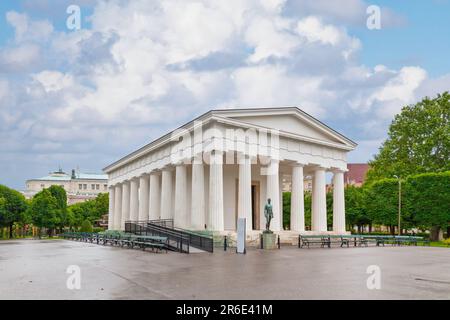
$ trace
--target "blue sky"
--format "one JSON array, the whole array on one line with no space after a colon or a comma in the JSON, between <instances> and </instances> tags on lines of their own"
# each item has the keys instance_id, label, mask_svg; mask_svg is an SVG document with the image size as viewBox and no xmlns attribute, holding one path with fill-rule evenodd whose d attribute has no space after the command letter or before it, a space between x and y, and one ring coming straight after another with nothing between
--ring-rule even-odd
<instances>
[{"instance_id":1,"label":"blue sky","mask_svg":"<svg viewBox=\"0 0 450 320\"><path fill-rule=\"evenodd\" d=\"M450 89L450 0L421 1L305 0L166 1L80 0L2 0L0 4L0 183L22 190L26 179L45 175L61 166L67 171L76 167L89 172L99 172L103 167L168 131L213 108L281 106L288 105L298 106L358 143L359 147L349 155L349 162L363 162L369 160L385 138L389 123L402 106ZM71 4L81 5L82 29L78 31L66 30L66 7ZM369 30L366 26L366 7L377 4L381 9L381 30Z\"/></svg>"}]
</instances>

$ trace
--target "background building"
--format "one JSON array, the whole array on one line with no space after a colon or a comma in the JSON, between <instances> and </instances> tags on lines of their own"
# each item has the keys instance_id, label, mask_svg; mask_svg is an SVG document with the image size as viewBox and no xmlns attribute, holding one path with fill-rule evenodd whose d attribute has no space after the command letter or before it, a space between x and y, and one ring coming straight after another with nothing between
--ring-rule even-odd
<instances>
[{"instance_id":1,"label":"background building","mask_svg":"<svg viewBox=\"0 0 450 320\"><path fill-rule=\"evenodd\" d=\"M37 193L50 186L55 185L63 187L67 194L68 204L71 204L84 201L95 198L100 193L108 193L108 177L104 174L99 174L83 173L72 170L71 174L68 174L60 169L58 171L51 173L47 176L35 179L26 180L26 189L23 193L27 199L32 198Z\"/></svg>"},{"instance_id":2,"label":"background building","mask_svg":"<svg viewBox=\"0 0 450 320\"><path fill-rule=\"evenodd\" d=\"M351 185L359 187L363 184L366 178L367 171L368 171L370 167L367 163L348 163L347 166L348 171L344 173L344 180L345 186L350 185Z\"/></svg>"}]
</instances>

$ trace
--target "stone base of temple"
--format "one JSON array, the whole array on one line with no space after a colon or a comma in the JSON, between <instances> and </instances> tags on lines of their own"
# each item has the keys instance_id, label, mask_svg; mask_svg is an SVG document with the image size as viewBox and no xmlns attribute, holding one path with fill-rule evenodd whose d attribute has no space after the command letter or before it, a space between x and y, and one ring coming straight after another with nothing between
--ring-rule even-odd
<instances>
[{"instance_id":1,"label":"stone base of temple","mask_svg":"<svg viewBox=\"0 0 450 320\"><path fill-rule=\"evenodd\" d=\"M280 236L280 244L287 244L298 245L298 240L299 234L307 236L310 235L349 235L352 233L348 231L344 232L327 231L323 232L315 231L306 231L300 232L294 231L285 230L281 231L274 231L275 235ZM252 230L246 232L246 240L247 246L254 247L260 247L260 237L262 233L262 230ZM227 236L227 241L231 247L236 241L237 237L237 233L234 231L223 231L221 232L214 232L214 237L216 238L220 237Z\"/></svg>"}]
</instances>

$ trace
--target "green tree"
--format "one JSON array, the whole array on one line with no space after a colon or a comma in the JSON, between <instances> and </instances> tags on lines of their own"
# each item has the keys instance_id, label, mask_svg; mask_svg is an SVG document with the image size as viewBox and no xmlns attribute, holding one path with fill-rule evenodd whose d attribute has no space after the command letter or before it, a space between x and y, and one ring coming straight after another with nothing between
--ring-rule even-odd
<instances>
[{"instance_id":1,"label":"green tree","mask_svg":"<svg viewBox=\"0 0 450 320\"><path fill-rule=\"evenodd\" d=\"M304 196L304 200L305 220L305 229L307 229L311 230L311 226L312 220L311 222L312 216L312 196L311 192L305 192Z\"/></svg>"},{"instance_id":2,"label":"green tree","mask_svg":"<svg viewBox=\"0 0 450 320\"><path fill-rule=\"evenodd\" d=\"M290 218L291 198L291 192L283 192L283 217L283 228L287 230L288 229L290 229Z\"/></svg>"},{"instance_id":3,"label":"green tree","mask_svg":"<svg viewBox=\"0 0 450 320\"><path fill-rule=\"evenodd\" d=\"M81 225L80 232L93 232L93 228L91 222L88 220L84 220Z\"/></svg>"},{"instance_id":4,"label":"green tree","mask_svg":"<svg viewBox=\"0 0 450 320\"><path fill-rule=\"evenodd\" d=\"M107 193L100 193L95 199L95 220L96 220L100 219L102 215L108 214L109 210L109 194Z\"/></svg>"},{"instance_id":5,"label":"green tree","mask_svg":"<svg viewBox=\"0 0 450 320\"><path fill-rule=\"evenodd\" d=\"M48 228L48 235L51 236L53 231L61 222L61 211L58 204L58 200L54 197L48 189L44 189L33 197L30 208L29 207L32 223L39 228L39 237L41 234L41 228Z\"/></svg>"},{"instance_id":6,"label":"green tree","mask_svg":"<svg viewBox=\"0 0 450 320\"><path fill-rule=\"evenodd\" d=\"M391 178L395 175L403 177L413 174L432 172L450 171L450 94L446 92L433 99L427 97L416 104L403 107L401 113L396 115L390 126L387 139L382 145L378 153L370 163L371 168L368 172L367 181L370 182L383 178Z\"/></svg>"},{"instance_id":7,"label":"green tree","mask_svg":"<svg viewBox=\"0 0 450 320\"><path fill-rule=\"evenodd\" d=\"M4 199L1 201L0 214L0 227L9 227L9 238L12 238L13 236L14 223L23 221L24 214L27 209L27 203L25 197L19 192L15 190L9 188L3 185L0 185L0 199Z\"/></svg>"},{"instance_id":8,"label":"green tree","mask_svg":"<svg viewBox=\"0 0 450 320\"><path fill-rule=\"evenodd\" d=\"M55 227L59 227L61 231L62 230L64 226L68 224L67 207L67 195L65 190L62 186L53 185L48 188L48 190L55 199L56 201L58 213L59 217L60 217L58 225Z\"/></svg>"},{"instance_id":9,"label":"green tree","mask_svg":"<svg viewBox=\"0 0 450 320\"><path fill-rule=\"evenodd\" d=\"M385 225L390 227L392 233L394 233L394 227L398 225L398 197L399 185L397 179L381 179L366 187L365 202L365 207L367 211L367 215L371 221L375 224ZM403 190L402 194L401 227L404 229L414 226L414 222L412 221L411 216L405 209L405 194Z\"/></svg>"},{"instance_id":10,"label":"green tree","mask_svg":"<svg viewBox=\"0 0 450 320\"><path fill-rule=\"evenodd\" d=\"M365 192L363 188L350 185L346 187L345 192L345 202L346 218L346 222L351 231L355 225L358 227L358 232L361 233L363 229L361 228L365 225L371 226L372 222L370 218L368 217L367 212L365 205Z\"/></svg>"},{"instance_id":11,"label":"green tree","mask_svg":"<svg viewBox=\"0 0 450 320\"><path fill-rule=\"evenodd\" d=\"M66 226L70 226L71 228L80 226L84 220L88 220L91 224L100 219L102 215L107 214L109 209L109 197L107 193L105 194L100 194L94 199L83 202L70 205L67 209L67 219Z\"/></svg>"},{"instance_id":12,"label":"green tree","mask_svg":"<svg viewBox=\"0 0 450 320\"><path fill-rule=\"evenodd\" d=\"M423 229L431 229L431 239L435 241L439 240L439 232L441 228L447 228L450 224L450 171L442 173L431 173L409 176L406 180L405 186L406 204L407 209L414 220L416 225Z\"/></svg>"}]
</instances>

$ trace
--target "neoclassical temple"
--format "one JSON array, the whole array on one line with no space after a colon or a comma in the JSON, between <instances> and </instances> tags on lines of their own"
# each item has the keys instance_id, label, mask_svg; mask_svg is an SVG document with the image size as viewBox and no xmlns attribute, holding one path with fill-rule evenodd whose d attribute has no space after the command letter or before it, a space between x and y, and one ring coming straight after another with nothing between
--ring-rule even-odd
<instances>
[{"instance_id":1,"label":"neoclassical temple","mask_svg":"<svg viewBox=\"0 0 450 320\"><path fill-rule=\"evenodd\" d=\"M356 148L357 144L296 107L275 108L212 110L111 164L104 169L109 178L109 229L124 230L125 221L139 221L163 219L173 219L176 227L192 230L208 230L223 233L236 231L237 217L245 217L248 234L265 228L264 205L271 199L274 217L271 223L271 231L282 232L282 176L291 176L291 209L290 230L296 233L345 233L344 174L346 170L346 153ZM307 176L312 178L312 204L311 231L305 231L304 196L304 180ZM327 228L326 188L327 176L333 183L333 228Z\"/></svg>"}]
</instances>

